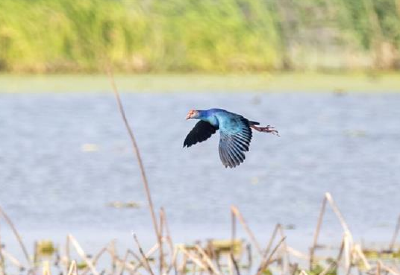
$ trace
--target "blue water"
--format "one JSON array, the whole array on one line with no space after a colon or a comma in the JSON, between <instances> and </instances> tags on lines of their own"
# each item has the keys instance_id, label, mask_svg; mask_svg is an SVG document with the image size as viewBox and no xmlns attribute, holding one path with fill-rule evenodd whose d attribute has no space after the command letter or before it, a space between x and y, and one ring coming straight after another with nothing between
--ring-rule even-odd
<instances>
[{"instance_id":1,"label":"blue water","mask_svg":"<svg viewBox=\"0 0 400 275\"><path fill-rule=\"evenodd\" d=\"M328 93L306 93L260 94L242 91L243 93L218 93L122 94L127 116L134 130L142 155L156 208L163 206L166 210L173 237L180 242L211 237L230 238L230 205L236 205L260 240L267 239L278 222L291 229L287 231L289 242L306 246L311 242L324 192L331 192L356 238L386 243L390 240L400 208L400 94L349 94L341 96ZM25 238L32 240L50 237L62 242L67 233L76 234L88 247L107 243L110 238L130 239L130 231L136 231L142 239L153 240L153 231L138 167L131 145L112 94L21 94L0 94L0 205L12 219ZM250 150L244 163L235 169L225 169L220 162L218 152L218 133L202 144L183 149L183 140L196 122L183 119L190 108L203 109L212 107L221 107L239 113L250 119L275 126L279 130L281 137L255 132ZM341 232L339 223L328 207L321 238L340 240ZM116 201L140 203L140 209L116 209L107 205ZM1 219L0 226L4 233L3 241L12 243L11 234Z\"/></svg>"}]
</instances>

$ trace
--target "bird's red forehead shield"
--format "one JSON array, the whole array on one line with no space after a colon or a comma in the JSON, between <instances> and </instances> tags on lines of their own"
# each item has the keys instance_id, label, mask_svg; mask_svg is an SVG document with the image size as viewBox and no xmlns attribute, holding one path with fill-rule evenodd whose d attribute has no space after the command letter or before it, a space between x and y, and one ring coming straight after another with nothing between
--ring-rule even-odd
<instances>
[{"instance_id":1,"label":"bird's red forehead shield","mask_svg":"<svg viewBox=\"0 0 400 275\"><path fill-rule=\"evenodd\" d=\"M195 110L190 110L186 116L186 120L192 118L193 114L194 116Z\"/></svg>"}]
</instances>

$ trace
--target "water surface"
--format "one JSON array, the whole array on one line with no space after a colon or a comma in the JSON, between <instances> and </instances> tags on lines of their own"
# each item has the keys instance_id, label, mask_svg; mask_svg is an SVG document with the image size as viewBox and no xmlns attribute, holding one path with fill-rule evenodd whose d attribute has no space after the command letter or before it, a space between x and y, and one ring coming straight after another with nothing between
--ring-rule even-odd
<instances>
[{"instance_id":1,"label":"water surface","mask_svg":"<svg viewBox=\"0 0 400 275\"><path fill-rule=\"evenodd\" d=\"M363 93L339 95L328 93L270 93L266 94L244 91L236 93L145 93L138 94L126 93L122 95L128 118L134 130L143 158L156 208L165 207L173 236L178 242L210 237L228 238L230 234L230 205L236 205L261 240L267 239L278 222L294 230L288 230L288 241L298 245L310 244L324 193L328 191L332 194L356 238L384 242L390 239L400 208L400 94L377 94ZM143 239L153 240L152 227L137 163L133 156L130 142L119 114L112 94L94 92L89 94L48 94L34 93L0 94L0 204L28 240L50 237L62 242L67 233L76 234L87 247L106 243L110 238L129 239L132 229ZM235 169L224 169L218 155L218 133L205 142L188 149L182 149L183 140L196 122L183 120L190 108L201 108L220 107L242 114L250 119L273 125L280 131L280 137L255 132L245 163ZM340 226L332 211L328 211L323 228L322 238L339 240L341 236ZM136 201L142 206L138 209L117 209L106 206L113 201ZM0 220L7 242L12 241L9 231Z\"/></svg>"}]
</instances>

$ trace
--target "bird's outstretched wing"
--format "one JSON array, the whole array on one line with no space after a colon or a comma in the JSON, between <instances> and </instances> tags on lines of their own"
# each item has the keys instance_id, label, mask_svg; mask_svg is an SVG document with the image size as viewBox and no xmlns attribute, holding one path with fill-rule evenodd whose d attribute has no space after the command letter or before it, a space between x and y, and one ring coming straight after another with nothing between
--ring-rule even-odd
<instances>
[{"instance_id":1,"label":"bird's outstretched wing","mask_svg":"<svg viewBox=\"0 0 400 275\"><path fill-rule=\"evenodd\" d=\"M220 126L220 135L219 152L220 158L224 166L227 167L233 168L239 165L245 160L245 156L244 152L249 151L249 145L251 141L252 136L252 132L249 126L249 121L242 117L238 117L230 120L224 127Z\"/></svg>"},{"instance_id":2,"label":"bird's outstretched wing","mask_svg":"<svg viewBox=\"0 0 400 275\"><path fill-rule=\"evenodd\" d=\"M199 142L201 142L207 140L213 134L218 130L218 128L211 125L210 123L203 121L200 120L195 126L189 133L184 141L184 143L183 147L187 146L188 147L189 147Z\"/></svg>"}]
</instances>

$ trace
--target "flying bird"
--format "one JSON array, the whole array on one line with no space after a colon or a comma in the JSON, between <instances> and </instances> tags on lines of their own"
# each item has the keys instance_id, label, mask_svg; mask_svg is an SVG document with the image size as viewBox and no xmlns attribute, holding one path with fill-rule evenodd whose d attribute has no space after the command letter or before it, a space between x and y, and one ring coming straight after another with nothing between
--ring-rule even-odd
<instances>
[{"instance_id":1,"label":"flying bird","mask_svg":"<svg viewBox=\"0 0 400 275\"><path fill-rule=\"evenodd\" d=\"M269 125L265 127L260 127L260 122L251 121L240 115L221 109L215 109L203 110L190 110L185 119L198 119L200 120L189 133L184 141L183 147L189 147L199 142L205 141L218 130L220 131L219 151L219 155L223 165L227 168L228 167L233 168L239 165L245 160L245 156L244 152L249 151L249 147L252 137L252 129L257 130L255 131L270 133L279 136L278 131Z\"/></svg>"}]
</instances>

